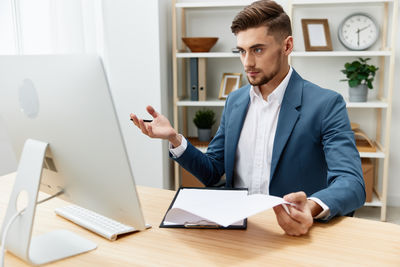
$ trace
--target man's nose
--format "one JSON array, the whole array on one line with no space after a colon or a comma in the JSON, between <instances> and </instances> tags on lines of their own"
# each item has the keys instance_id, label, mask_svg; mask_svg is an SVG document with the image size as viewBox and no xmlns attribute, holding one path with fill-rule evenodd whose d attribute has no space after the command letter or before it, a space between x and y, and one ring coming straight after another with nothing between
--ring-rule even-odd
<instances>
[{"instance_id":1,"label":"man's nose","mask_svg":"<svg viewBox=\"0 0 400 267\"><path fill-rule=\"evenodd\" d=\"M255 63L254 56L250 53L246 53L243 58L242 61L243 64L246 70L248 68L254 67Z\"/></svg>"}]
</instances>

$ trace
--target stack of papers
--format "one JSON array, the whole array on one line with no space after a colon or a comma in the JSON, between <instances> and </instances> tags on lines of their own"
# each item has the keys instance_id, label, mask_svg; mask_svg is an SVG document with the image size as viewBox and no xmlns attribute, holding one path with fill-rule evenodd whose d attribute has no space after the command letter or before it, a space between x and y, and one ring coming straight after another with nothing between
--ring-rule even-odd
<instances>
[{"instance_id":1,"label":"stack of papers","mask_svg":"<svg viewBox=\"0 0 400 267\"><path fill-rule=\"evenodd\" d=\"M230 190L182 188L178 191L173 203L165 216L163 223L165 227L176 225L198 224L199 225L216 224L225 227L233 225L242 225L244 220L248 217L281 204L291 204L278 197L260 194L248 195L247 190Z\"/></svg>"}]
</instances>

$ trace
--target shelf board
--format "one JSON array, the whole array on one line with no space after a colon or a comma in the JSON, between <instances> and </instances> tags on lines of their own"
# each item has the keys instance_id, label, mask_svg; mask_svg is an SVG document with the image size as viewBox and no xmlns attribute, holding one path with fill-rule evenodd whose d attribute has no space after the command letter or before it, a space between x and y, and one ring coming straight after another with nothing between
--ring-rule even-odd
<instances>
[{"instance_id":1,"label":"shelf board","mask_svg":"<svg viewBox=\"0 0 400 267\"><path fill-rule=\"evenodd\" d=\"M361 158L385 158L385 153L380 150L378 145L377 152L361 152L359 153ZM198 103L213 102L211 101L181 101L184 102L191 102ZM207 148L207 146L202 145L202 146L205 151ZM187 106L203 106L201 105L184 105ZM219 101L224 103L226 102L224 101ZM212 105L208 105L206 106L210 106Z\"/></svg>"},{"instance_id":2,"label":"shelf board","mask_svg":"<svg viewBox=\"0 0 400 267\"><path fill-rule=\"evenodd\" d=\"M335 4L373 4L386 3L390 3L394 1L392 0L328 0L324 1L312 0L293 0L292 3L293 6L304 5L325 5L330 4L328 5Z\"/></svg>"},{"instance_id":3,"label":"shelf board","mask_svg":"<svg viewBox=\"0 0 400 267\"><path fill-rule=\"evenodd\" d=\"M389 49L384 51L317 51L313 52L307 51L295 51L290 54L291 57L330 57L328 56L337 57L352 57L375 56L391 56L392 53ZM233 58L240 57L239 53L225 52L198 52L194 53L188 52L179 52L175 54L177 58Z\"/></svg>"},{"instance_id":4,"label":"shelf board","mask_svg":"<svg viewBox=\"0 0 400 267\"><path fill-rule=\"evenodd\" d=\"M193 101L186 99L185 99L177 102L177 106L224 106L225 104L225 100L213 99L212 99L205 101Z\"/></svg>"},{"instance_id":5,"label":"shelf board","mask_svg":"<svg viewBox=\"0 0 400 267\"><path fill-rule=\"evenodd\" d=\"M254 1L242 0L244 1L227 1L229 2L222 1L220 2L216 1L210 2L180 2L175 5L178 8L207 8L230 7L243 7L249 5ZM296 6L301 5L315 5L338 4L369 4L390 3L394 0L328 0L324 1L308 0L295 0L291 3Z\"/></svg>"},{"instance_id":6,"label":"shelf board","mask_svg":"<svg viewBox=\"0 0 400 267\"><path fill-rule=\"evenodd\" d=\"M385 158L385 153L381 151L378 148L377 150L379 151L375 152L359 152L361 158L383 158L381 159Z\"/></svg>"},{"instance_id":7,"label":"shelf board","mask_svg":"<svg viewBox=\"0 0 400 267\"><path fill-rule=\"evenodd\" d=\"M365 102L349 102L346 98L346 107L349 108L386 108L388 107L388 103L386 101L378 100L372 100Z\"/></svg>"},{"instance_id":8,"label":"shelf board","mask_svg":"<svg viewBox=\"0 0 400 267\"><path fill-rule=\"evenodd\" d=\"M224 106L225 104L225 100L213 99L212 99L205 101L193 101L186 99L184 99L177 102L178 107L179 106ZM370 100L372 101L364 102L350 102L346 101L346 107L349 108L387 108L389 104L385 101L377 100Z\"/></svg>"},{"instance_id":9,"label":"shelf board","mask_svg":"<svg viewBox=\"0 0 400 267\"><path fill-rule=\"evenodd\" d=\"M385 156L385 154L383 152L379 151L377 152L360 152L360 157L363 158L384 158ZM206 148L208 147L203 147L204 150L208 149Z\"/></svg>"},{"instance_id":10,"label":"shelf board","mask_svg":"<svg viewBox=\"0 0 400 267\"><path fill-rule=\"evenodd\" d=\"M382 203L379 199L375 192L373 192L372 197L372 201L370 202L365 202L364 206L378 207L382 207Z\"/></svg>"},{"instance_id":11,"label":"shelf board","mask_svg":"<svg viewBox=\"0 0 400 267\"><path fill-rule=\"evenodd\" d=\"M386 50L382 51L311 51L293 51L290 55L293 57L321 57L332 56L339 57L337 56L350 57L373 56L391 56L392 52L389 50Z\"/></svg>"},{"instance_id":12,"label":"shelf board","mask_svg":"<svg viewBox=\"0 0 400 267\"><path fill-rule=\"evenodd\" d=\"M226 7L243 7L248 5L252 3L252 1L230 1L226 2L220 1L221 2L215 1L217 2L182 2L176 3L176 7L179 8L207 8Z\"/></svg>"},{"instance_id":13,"label":"shelf board","mask_svg":"<svg viewBox=\"0 0 400 267\"><path fill-rule=\"evenodd\" d=\"M194 53L186 52L180 52L176 53L176 55L177 58L233 58L241 56L237 53L227 52L198 52Z\"/></svg>"}]
</instances>

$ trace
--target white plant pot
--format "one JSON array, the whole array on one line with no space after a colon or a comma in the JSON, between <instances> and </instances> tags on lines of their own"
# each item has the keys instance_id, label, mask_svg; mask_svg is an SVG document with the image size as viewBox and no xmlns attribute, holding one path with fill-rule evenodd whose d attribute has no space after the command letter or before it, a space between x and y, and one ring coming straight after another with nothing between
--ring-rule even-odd
<instances>
[{"instance_id":1,"label":"white plant pot","mask_svg":"<svg viewBox=\"0 0 400 267\"><path fill-rule=\"evenodd\" d=\"M355 87L349 87L349 101L352 102L367 102L368 88L366 84L361 84Z\"/></svg>"},{"instance_id":2,"label":"white plant pot","mask_svg":"<svg viewBox=\"0 0 400 267\"><path fill-rule=\"evenodd\" d=\"M198 128L198 137L199 141L209 141L211 138L211 129L202 129Z\"/></svg>"}]
</instances>

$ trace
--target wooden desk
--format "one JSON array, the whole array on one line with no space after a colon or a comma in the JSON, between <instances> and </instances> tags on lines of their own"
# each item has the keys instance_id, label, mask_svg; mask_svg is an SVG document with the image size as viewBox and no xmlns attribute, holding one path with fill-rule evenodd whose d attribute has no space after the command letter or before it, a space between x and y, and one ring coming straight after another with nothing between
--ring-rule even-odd
<instances>
[{"instance_id":1,"label":"wooden desk","mask_svg":"<svg viewBox=\"0 0 400 267\"><path fill-rule=\"evenodd\" d=\"M171 191L144 187L138 187L146 222L152 224L153 228L123 237L113 242L104 239L54 214L54 208L67 204L59 199L54 199L38 206L35 221L34 234L39 234L55 229L66 229L74 232L98 244L98 248L94 251L53 263L47 266L234 266L256 266L265 265L282 266L297 265L340 266L347 265L370 266L400 266L400 226L392 224L355 218L344 217L335 219L328 224L316 223L308 235L301 237L292 237L285 235L278 225L272 209L249 218L247 230L162 229L158 227L175 193ZM14 173L0 178L0 221L2 222L13 183ZM22 260L7 252L5 262L6 266L27 266Z\"/></svg>"}]
</instances>

